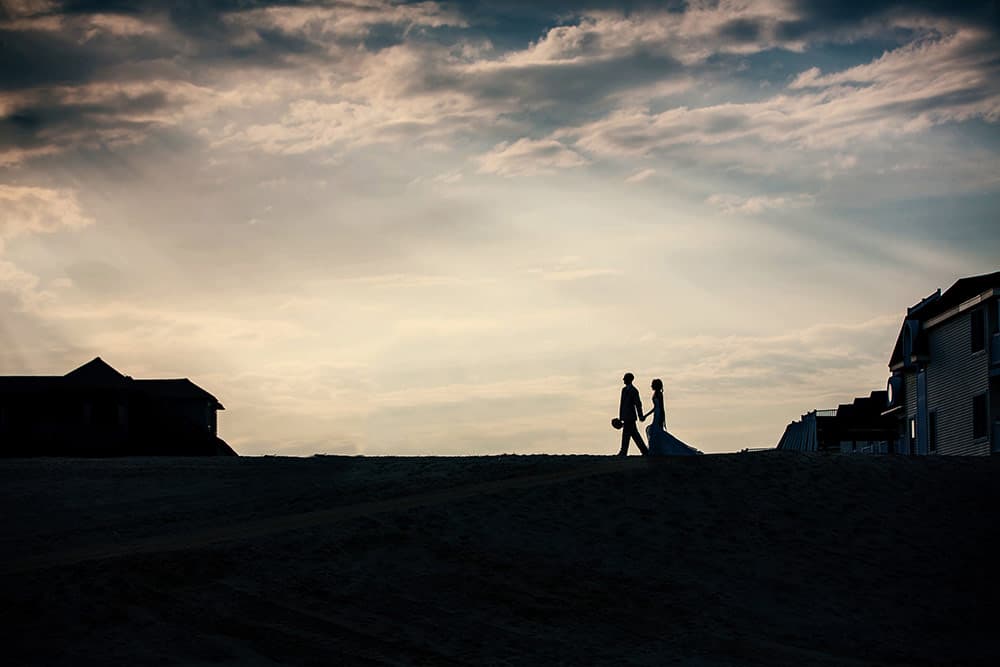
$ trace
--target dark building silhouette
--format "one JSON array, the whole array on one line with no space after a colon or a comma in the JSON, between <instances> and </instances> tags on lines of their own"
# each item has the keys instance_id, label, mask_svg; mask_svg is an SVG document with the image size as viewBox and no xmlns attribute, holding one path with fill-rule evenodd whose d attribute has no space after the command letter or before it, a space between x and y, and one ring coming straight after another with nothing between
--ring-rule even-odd
<instances>
[{"instance_id":1,"label":"dark building silhouette","mask_svg":"<svg viewBox=\"0 0 1000 667\"><path fill-rule=\"evenodd\" d=\"M1000 272L958 279L944 294L940 289L908 309L888 363L891 373L886 389L833 410L814 410L788 426L778 444L778 449L903 454L991 455L1000 453Z\"/></svg>"},{"instance_id":2,"label":"dark building silhouette","mask_svg":"<svg viewBox=\"0 0 1000 667\"><path fill-rule=\"evenodd\" d=\"M855 398L852 403L838 405L834 426L835 438L841 453L861 453L882 454L893 453L896 428L895 420L883 414L887 399L887 391L874 391L867 397Z\"/></svg>"},{"instance_id":3,"label":"dark building silhouette","mask_svg":"<svg viewBox=\"0 0 1000 667\"><path fill-rule=\"evenodd\" d=\"M796 451L833 451L832 441L827 435L828 427L836 415L836 411L825 409L811 411L802 415L800 420L789 423L776 447L778 449Z\"/></svg>"},{"instance_id":4,"label":"dark building silhouette","mask_svg":"<svg viewBox=\"0 0 1000 667\"><path fill-rule=\"evenodd\" d=\"M1000 309L1000 272L959 279L943 294L940 289L908 309L889 361L888 402L885 413L897 420L897 440L900 453L921 454L987 455L1000 452Z\"/></svg>"},{"instance_id":5,"label":"dark building silhouette","mask_svg":"<svg viewBox=\"0 0 1000 667\"><path fill-rule=\"evenodd\" d=\"M818 451L848 453L891 453L896 435L896 423L892 416L882 415L888 396L885 391L876 391L865 397L855 398L852 403L842 404L835 410L815 410L805 414L801 419L788 425L777 446L778 449L801 451Z\"/></svg>"},{"instance_id":6,"label":"dark building silhouette","mask_svg":"<svg viewBox=\"0 0 1000 667\"><path fill-rule=\"evenodd\" d=\"M217 411L225 409L213 395L186 379L160 379L138 380L121 374L99 357L63 376L0 377L0 456L13 457L44 456L71 456L76 457L164 455L176 456L217 455L235 456L236 452L217 435Z\"/></svg>"}]
</instances>

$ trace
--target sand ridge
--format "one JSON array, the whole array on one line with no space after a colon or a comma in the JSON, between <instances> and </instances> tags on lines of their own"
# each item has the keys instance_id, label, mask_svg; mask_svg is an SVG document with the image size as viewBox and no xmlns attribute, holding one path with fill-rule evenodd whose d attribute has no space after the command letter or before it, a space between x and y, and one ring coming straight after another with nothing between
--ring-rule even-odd
<instances>
[{"instance_id":1,"label":"sand ridge","mask_svg":"<svg viewBox=\"0 0 1000 667\"><path fill-rule=\"evenodd\" d=\"M318 526L323 524L442 503L459 501L476 496L563 482L589 476L614 473L638 465L663 465L658 462L636 457L620 459L616 457L599 463L555 472L528 475L475 483L382 500L359 503L330 509L301 512L279 516L222 524L190 533L159 535L112 546L103 544L41 554L10 563L0 560L0 574L12 574L117 557L201 548L225 542L265 537L269 534Z\"/></svg>"},{"instance_id":2,"label":"sand ridge","mask_svg":"<svg viewBox=\"0 0 1000 667\"><path fill-rule=\"evenodd\" d=\"M1000 460L845 457L765 452L649 462L596 457L345 458L229 460L0 461L0 493L7 525L0 542L6 566L36 558L41 567L0 575L2 621L10 631L10 664L392 664L993 665L1000 649L991 621L1000 599L992 541Z\"/></svg>"}]
</instances>

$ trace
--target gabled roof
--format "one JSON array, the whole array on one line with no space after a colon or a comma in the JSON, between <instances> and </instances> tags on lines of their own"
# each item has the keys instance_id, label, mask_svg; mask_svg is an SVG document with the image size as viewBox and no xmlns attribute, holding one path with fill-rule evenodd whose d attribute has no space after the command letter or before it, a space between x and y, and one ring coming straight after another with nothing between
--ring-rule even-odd
<instances>
[{"instance_id":1,"label":"gabled roof","mask_svg":"<svg viewBox=\"0 0 1000 667\"><path fill-rule=\"evenodd\" d=\"M90 388L103 389L133 389L158 398L209 400L217 410L225 410L217 398L188 379L159 379L137 380L121 374L99 357L97 357L63 376L0 376L0 392L11 393L38 393L55 390L61 387L73 387L77 390Z\"/></svg>"},{"instance_id":2,"label":"gabled roof","mask_svg":"<svg viewBox=\"0 0 1000 667\"><path fill-rule=\"evenodd\" d=\"M957 281L943 293L931 295L912 307L908 308L907 315L899 333L889 361L889 366L892 367L903 362L903 340L906 320L916 320L922 324L939 316L949 317L948 312L956 309L963 303L991 289L1000 289L1000 271L963 278ZM925 342L919 334L914 343L918 353Z\"/></svg>"},{"instance_id":3,"label":"gabled roof","mask_svg":"<svg viewBox=\"0 0 1000 667\"><path fill-rule=\"evenodd\" d=\"M129 379L117 371L98 356L91 361L66 374L65 378L74 383L104 387L125 386Z\"/></svg>"},{"instance_id":4,"label":"gabled roof","mask_svg":"<svg viewBox=\"0 0 1000 667\"><path fill-rule=\"evenodd\" d=\"M962 303L992 288L1000 288L1000 271L964 278L957 281L937 299L925 305L912 314L925 321L956 307Z\"/></svg>"}]
</instances>

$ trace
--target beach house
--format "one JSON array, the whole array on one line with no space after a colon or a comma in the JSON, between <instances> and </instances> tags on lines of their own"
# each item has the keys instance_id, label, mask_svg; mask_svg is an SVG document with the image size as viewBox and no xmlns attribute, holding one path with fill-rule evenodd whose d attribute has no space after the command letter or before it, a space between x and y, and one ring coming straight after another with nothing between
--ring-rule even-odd
<instances>
[{"instance_id":1,"label":"beach house","mask_svg":"<svg viewBox=\"0 0 1000 667\"><path fill-rule=\"evenodd\" d=\"M891 372L887 387L887 405L883 414L894 417L896 424L896 448L901 454L987 455L1000 452L1000 295L1000 271L961 279L944 292L939 289L907 310L888 365Z\"/></svg>"},{"instance_id":2,"label":"beach house","mask_svg":"<svg viewBox=\"0 0 1000 667\"><path fill-rule=\"evenodd\" d=\"M225 409L214 396L187 379L136 379L123 375L98 357L63 376L0 376L0 456L82 456L175 455L237 455L218 435L217 411Z\"/></svg>"}]
</instances>

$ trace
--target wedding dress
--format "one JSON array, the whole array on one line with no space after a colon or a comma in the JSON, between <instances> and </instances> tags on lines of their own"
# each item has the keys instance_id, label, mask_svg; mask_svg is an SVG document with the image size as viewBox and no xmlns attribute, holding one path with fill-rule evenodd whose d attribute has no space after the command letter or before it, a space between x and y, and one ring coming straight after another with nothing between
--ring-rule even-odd
<instances>
[{"instance_id":1,"label":"wedding dress","mask_svg":"<svg viewBox=\"0 0 1000 667\"><path fill-rule=\"evenodd\" d=\"M654 456L683 455L695 455L702 454L702 452L682 442L666 430L665 413L662 393L655 393L653 397L654 410L652 423L646 428L647 440L650 455Z\"/></svg>"}]
</instances>

